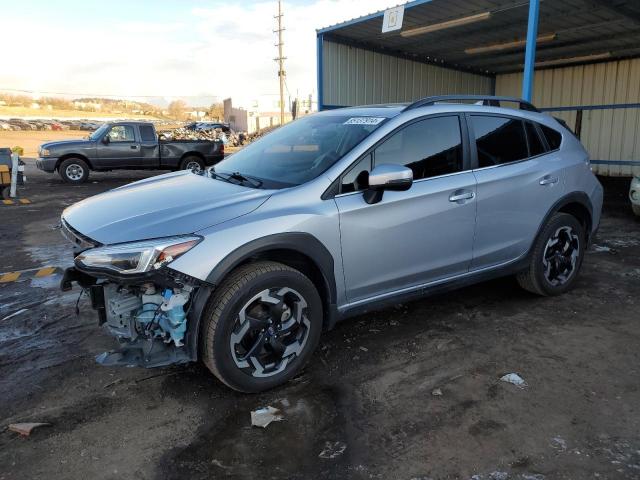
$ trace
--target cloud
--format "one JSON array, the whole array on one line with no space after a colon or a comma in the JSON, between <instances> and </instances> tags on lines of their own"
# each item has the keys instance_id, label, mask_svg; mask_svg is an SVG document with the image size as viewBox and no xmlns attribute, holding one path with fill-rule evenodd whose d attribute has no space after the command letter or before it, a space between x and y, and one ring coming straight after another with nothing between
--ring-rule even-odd
<instances>
[{"instance_id":1,"label":"cloud","mask_svg":"<svg viewBox=\"0 0 640 480\"><path fill-rule=\"evenodd\" d=\"M172 22L151 20L96 22L91 24L69 20L69 26L29 19L28 35L24 33L24 22L16 21L3 22L3 38L20 38L15 48L3 48L3 60L0 69L0 87L50 91L128 96L181 96L214 95L221 98L232 96L236 104L247 104L257 96L278 93L276 36L273 32L276 27L277 2L272 0L251 2L220 2L206 8L177 8ZM316 93L316 29L330 25L395 5L397 0L311 0L304 3L284 2L284 43L288 90L291 95Z\"/></svg>"},{"instance_id":2,"label":"cloud","mask_svg":"<svg viewBox=\"0 0 640 480\"><path fill-rule=\"evenodd\" d=\"M125 22L117 26L117 30L127 33L141 34L165 34L186 28L185 23L164 22L166 23L156 22L155 23L140 21L134 21L132 22Z\"/></svg>"}]
</instances>

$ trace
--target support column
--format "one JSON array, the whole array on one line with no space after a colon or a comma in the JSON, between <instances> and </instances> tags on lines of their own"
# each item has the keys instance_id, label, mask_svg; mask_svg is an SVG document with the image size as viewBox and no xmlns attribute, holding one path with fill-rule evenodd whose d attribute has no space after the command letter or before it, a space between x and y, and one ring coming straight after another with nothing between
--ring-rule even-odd
<instances>
[{"instance_id":1,"label":"support column","mask_svg":"<svg viewBox=\"0 0 640 480\"><path fill-rule=\"evenodd\" d=\"M540 0L530 0L527 33L527 39L525 57L525 65L523 79L522 94L522 98L527 101L531 102L533 93L533 88L535 68L536 48L539 13L539 4Z\"/></svg>"},{"instance_id":2,"label":"support column","mask_svg":"<svg viewBox=\"0 0 640 480\"><path fill-rule=\"evenodd\" d=\"M319 33L317 36L317 99L318 111L322 111L324 107L323 102L323 38L323 34ZM312 109L312 105L309 106L310 110Z\"/></svg>"}]
</instances>

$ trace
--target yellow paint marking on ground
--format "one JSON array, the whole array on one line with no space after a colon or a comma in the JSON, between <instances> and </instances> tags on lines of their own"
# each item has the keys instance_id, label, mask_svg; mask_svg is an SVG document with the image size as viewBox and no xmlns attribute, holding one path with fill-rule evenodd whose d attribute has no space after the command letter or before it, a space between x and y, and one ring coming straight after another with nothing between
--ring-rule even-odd
<instances>
[{"instance_id":1,"label":"yellow paint marking on ground","mask_svg":"<svg viewBox=\"0 0 640 480\"><path fill-rule=\"evenodd\" d=\"M4 274L0 276L0 283L6 283L15 281L20 277L21 273L22 272L10 272Z\"/></svg>"},{"instance_id":2,"label":"yellow paint marking on ground","mask_svg":"<svg viewBox=\"0 0 640 480\"><path fill-rule=\"evenodd\" d=\"M6 200L2 200L3 204L8 205L13 205L14 203L14 201L12 200L4 199Z\"/></svg>"},{"instance_id":3,"label":"yellow paint marking on ground","mask_svg":"<svg viewBox=\"0 0 640 480\"><path fill-rule=\"evenodd\" d=\"M31 201L29 199L23 198L24 199L19 199L19 202L22 204L31 204Z\"/></svg>"},{"instance_id":4,"label":"yellow paint marking on ground","mask_svg":"<svg viewBox=\"0 0 640 480\"><path fill-rule=\"evenodd\" d=\"M41 269L35 274L35 278L39 278L51 275L55 273L56 269L55 267L46 267Z\"/></svg>"}]
</instances>

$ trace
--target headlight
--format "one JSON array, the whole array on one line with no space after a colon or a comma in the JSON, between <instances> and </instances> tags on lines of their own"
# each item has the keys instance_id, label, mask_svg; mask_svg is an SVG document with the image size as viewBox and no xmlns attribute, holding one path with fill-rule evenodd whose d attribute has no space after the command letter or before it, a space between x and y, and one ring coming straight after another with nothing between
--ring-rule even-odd
<instances>
[{"instance_id":1,"label":"headlight","mask_svg":"<svg viewBox=\"0 0 640 480\"><path fill-rule=\"evenodd\" d=\"M43 149L45 148L41 149L40 150L40 156L45 157L50 155L50 151L47 149Z\"/></svg>"},{"instance_id":2,"label":"headlight","mask_svg":"<svg viewBox=\"0 0 640 480\"><path fill-rule=\"evenodd\" d=\"M76 263L90 269L107 269L122 274L138 274L157 269L171 262L188 251L200 242L203 238L194 236L177 236L165 238L94 248L83 252L76 257Z\"/></svg>"}]
</instances>

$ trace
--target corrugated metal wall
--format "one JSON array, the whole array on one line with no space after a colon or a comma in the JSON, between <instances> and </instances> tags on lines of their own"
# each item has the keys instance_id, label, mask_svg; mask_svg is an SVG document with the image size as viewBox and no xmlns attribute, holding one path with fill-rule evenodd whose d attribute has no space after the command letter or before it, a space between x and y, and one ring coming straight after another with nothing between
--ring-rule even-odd
<instances>
[{"instance_id":1,"label":"corrugated metal wall","mask_svg":"<svg viewBox=\"0 0 640 480\"><path fill-rule=\"evenodd\" d=\"M543 70L535 72L533 104L539 107L634 103L640 103L640 59L632 59L619 61ZM581 140L594 160L623 160L640 161L640 109L631 109L583 111ZM522 73L516 73L496 76L496 95L521 96ZM640 168L627 165L593 165L593 170L602 175L620 176L640 175ZM573 128L575 124L576 112L552 112L554 116L561 117Z\"/></svg>"},{"instance_id":2,"label":"corrugated metal wall","mask_svg":"<svg viewBox=\"0 0 640 480\"><path fill-rule=\"evenodd\" d=\"M462 93L471 94L492 94L492 78L457 71L373 52L324 40L323 45L323 104L343 106L412 101L428 95Z\"/></svg>"}]
</instances>

